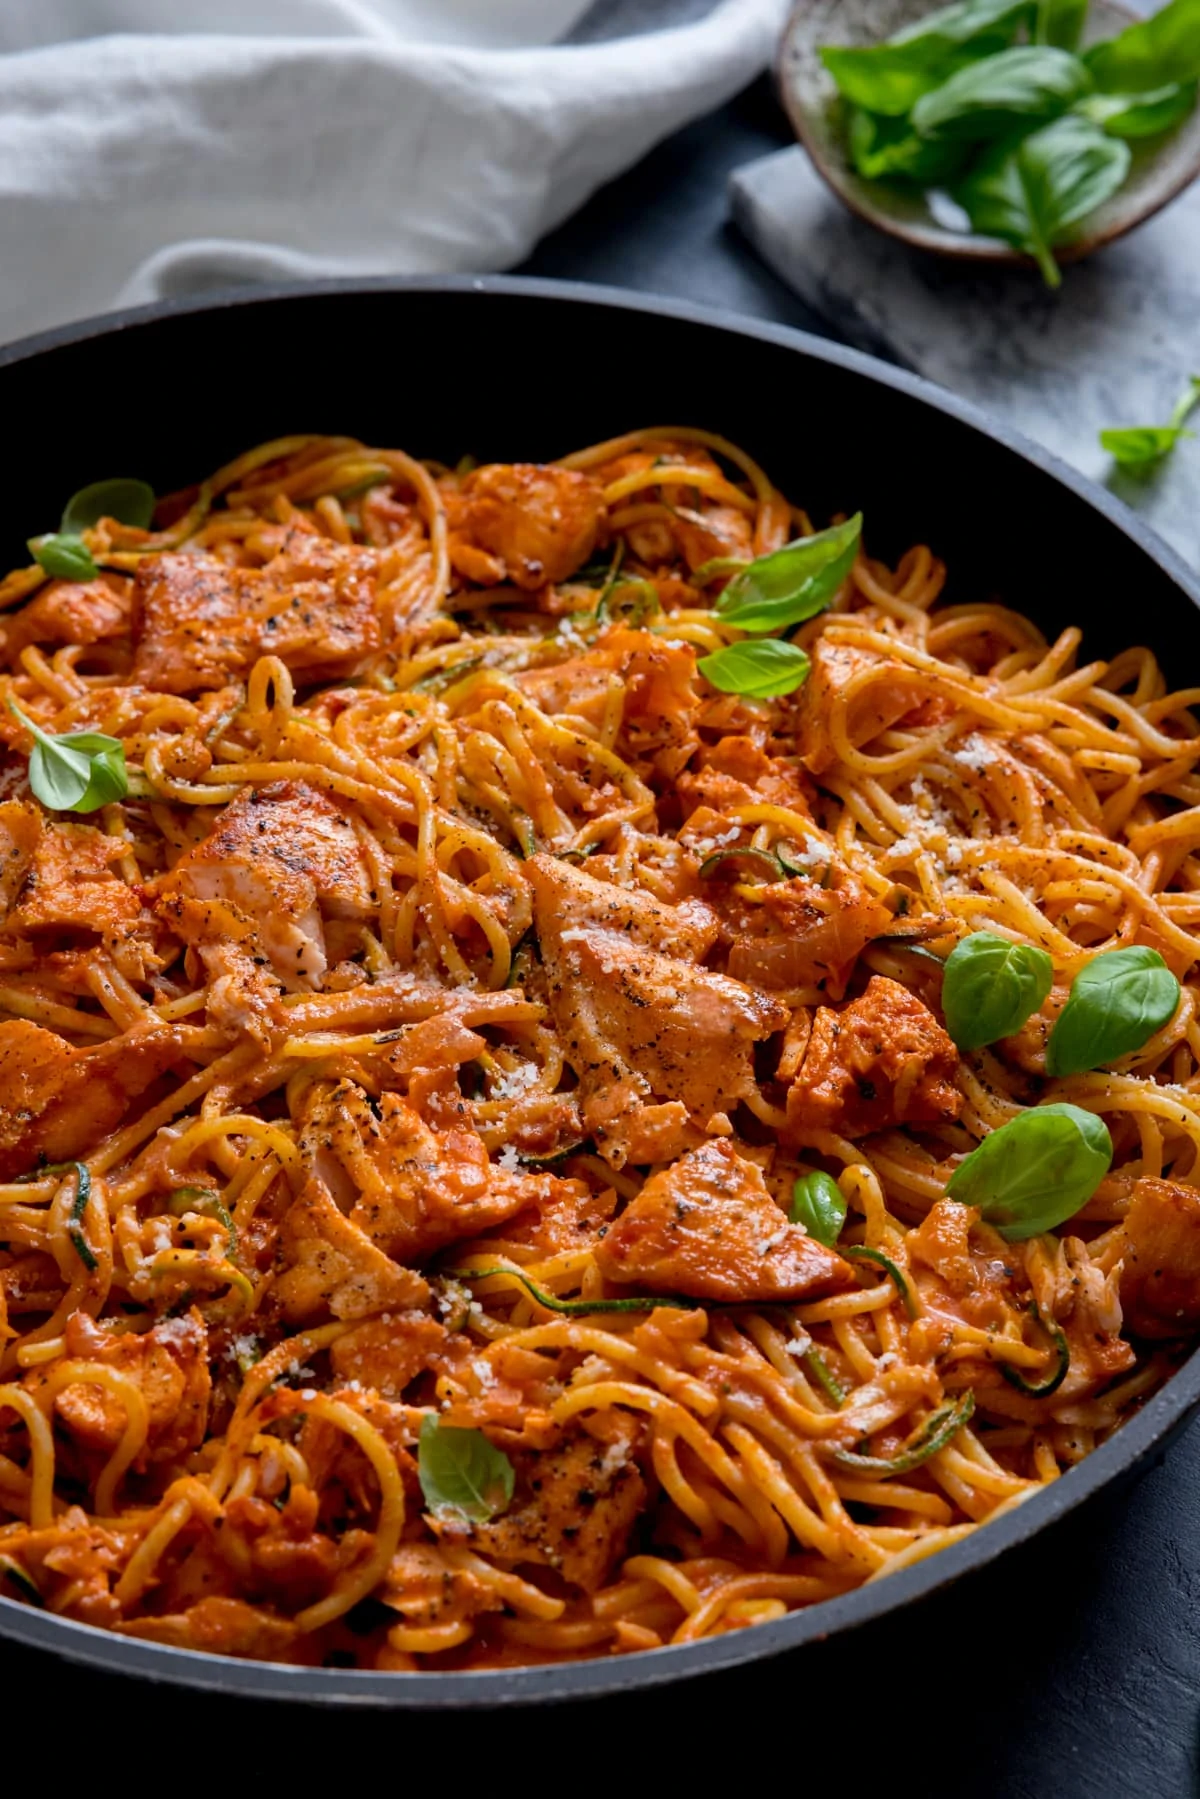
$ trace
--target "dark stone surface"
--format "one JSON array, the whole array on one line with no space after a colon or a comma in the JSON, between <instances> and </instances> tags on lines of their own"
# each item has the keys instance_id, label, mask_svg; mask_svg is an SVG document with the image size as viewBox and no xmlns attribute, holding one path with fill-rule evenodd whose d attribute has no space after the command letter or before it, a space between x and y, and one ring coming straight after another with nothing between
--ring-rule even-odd
<instances>
[{"instance_id":1,"label":"dark stone surface","mask_svg":"<svg viewBox=\"0 0 1200 1799\"><path fill-rule=\"evenodd\" d=\"M188 1695L67 1669L44 1658L0 1647L0 1687L8 1720L7 1769L26 1742L42 1773L66 1765L121 1781L177 1779L189 1762L218 1794L257 1776L277 1791L293 1773L345 1796L362 1788L561 1792L679 1790L685 1780L775 1791L944 1795L965 1799L1183 1799L1200 1789L1200 1431L1193 1426L1161 1466L970 1582L852 1637L705 1682L639 1695L635 1660L629 1662L630 1694L586 1708L462 1720L332 1715ZM801 302L765 271L726 223L725 175L735 166L790 140L765 79L711 119L677 134L538 248L528 271L674 294L813 329ZM596 31L694 15L701 0L602 0L591 20ZM652 416L654 394L631 395L631 417ZM697 406L704 405L704 370L697 370Z\"/></svg>"}]
</instances>

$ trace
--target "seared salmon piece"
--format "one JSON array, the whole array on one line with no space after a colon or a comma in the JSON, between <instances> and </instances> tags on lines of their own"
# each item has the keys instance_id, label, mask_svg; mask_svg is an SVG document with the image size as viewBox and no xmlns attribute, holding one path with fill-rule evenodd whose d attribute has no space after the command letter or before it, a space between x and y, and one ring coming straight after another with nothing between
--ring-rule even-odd
<instances>
[{"instance_id":1,"label":"seared salmon piece","mask_svg":"<svg viewBox=\"0 0 1200 1799\"><path fill-rule=\"evenodd\" d=\"M447 1330L436 1318L417 1310L370 1319L354 1327L329 1347L331 1369L339 1379L376 1390L386 1398L398 1398L414 1378L428 1366L431 1356L446 1342Z\"/></svg>"},{"instance_id":2,"label":"seared salmon piece","mask_svg":"<svg viewBox=\"0 0 1200 1799\"><path fill-rule=\"evenodd\" d=\"M474 1130L454 1126L436 1131L397 1093L383 1093L372 1108L360 1088L345 1080L324 1096L313 1096L302 1134L319 1170L348 1209L350 1222L387 1256L406 1263L421 1261L452 1242L471 1238L535 1204L548 1201L560 1188L570 1194L582 1185L547 1175L492 1165L483 1141Z\"/></svg>"},{"instance_id":3,"label":"seared salmon piece","mask_svg":"<svg viewBox=\"0 0 1200 1799\"><path fill-rule=\"evenodd\" d=\"M834 998L841 995L864 946L894 924L893 916L850 871L831 861L827 873L829 886L822 886L813 878L797 877L763 886L761 904L746 908L749 931L738 933L731 948L727 967L732 978L772 990L821 984Z\"/></svg>"},{"instance_id":4,"label":"seared salmon piece","mask_svg":"<svg viewBox=\"0 0 1200 1799\"><path fill-rule=\"evenodd\" d=\"M1200 1193L1193 1187L1177 1181L1141 1178L1134 1185L1131 1204L1123 1222L1123 1266L1118 1287L1126 1325L1135 1335L1154 1339L1186 1336L1200 1324Z\"/></svg>"},{"instance_id":5,"label":"seared salmon piece","mask_svg":"<svg viewBox=\"0 0 1200 1799\"><path fill-rule=\"evenodd\" d=\"M11 935L55 928L91 931L108 936L127 936L139 923L151 924L138 895L112 871L112 863L128 851L128 844L89 825L46 820L36 807L19 801L0 806L0 855L6 850L0 882L5 892L12 888L12 902L3 925Z\"/></svg>"},{"instance_id":6,"label":"seared salmon piece","mask_svg":"<svg viewBox=\"0 0 1200 1799\"><path fill-rule=\"evenodd\" d=\"M963 1099L953 1084L960 1063L956 1047L928 1008L901 984L881 976L872 976L863 995L840 1010L820 1006L816 1011L805 1055L787 1095L788 1122L798 1131L826 1130L853 1138L896 1124L915 1124L957 1118Z\"/></svg>"},{"instance_id":7,"label":"seared salmon piece","mask_svg":"<svg viewBox=\"0 0 1200 1799\"><path fill-rule=\"evenodd\" d=\"M583 1123L611 1165L666 1160L697 1140L711 1120L755 1092L753 1045L785 1027L791 1014L780 1002L674 954L644 946L655 941L680 950L709 936L711 913L700 901L661 908L658 924L647 907L639 918L625 891L571 869L564 880L564 865L541 855L525 864L534 894L535 919L553 1016L563 1038L566 1058L578 1077Z\"/></svg>"},{"instance_id":8,"label":"seared salmon piece","mask_svg":"<svg viewBox=\"0 0 1200 1799\"><path fill-rule=\"evenodd\" d=\"M309 684L350 675L381 643L381 630L376 605L377 551L335 543L313 532L296 529L287 534L280 552L261 568L234 567L206 554L170 553L144 558L135 577L133 610L134 682L180 695L221 687L247 674L260 655L276 655Z\"/></svg>"},{"instance_id":9,"label":"seared salmon piece","mask_svg":"<svg viewBox=\"0 0 1200 1799\"><path fill-rule=\"evenodd\" d=\"M328 1309L336 1319L355 1320L389 1309L400 1311L421 1305L428 1299L429 1287L419 1275L392 1262L353 1221L343 1216L324 1184L314 1175L290 1206L281 1228L278 1246L279 1271L272 1290L273 1298L288 1321L303 1322Z\"/></svg>"},{"instance_id":10,"label":"seared salmon piece","mask_svg":"<svg viewBox=\"0 0 1200 1799\"><path fill-rule=\"evenodd\" d=\"M564 1580L591 1593L598 1589L624 1554L636 1519L646 1502L646 1487L634 1456L644 1432L631 1422L623 1437L605 1443L580 1430L555 1447L514 1455L517 1485L513 1502L503 1515L470 1528L470 1547L504 1566L541 1565L554 1569Z\"/></svg>"},{"instance_id":11,"label":"seared salmon piece","mask_svg":"<svg viewBox=\"0 0 1200 1799\"><path fill-rule=\"evenodd\" d=\"M297 1636L296 1627L287 1620L274 1616L262 1606L231 1597L209 1596L180 1612L119 1623L113 1627L122 1634L176 1648L257 1660L286 1661Z\"/></svg>"},{"instance_id":12,"label":"seared salmon piece","mask_svg":"<svg viewBox=\"0 0 1200 1799\"><path fill-rule=\"evenodd\" d=\"M1001 1331L1015 1327L1020 1335L1023 1312L1028 1296L1022 1257L991 1228L982 1224L979 1209L948 1199L938 1200L908 1240L909 1254L918 1271L913 1276L928 1307L983 1329Z\"/></svg>"},{"instance_id":13,"label":"seared salmon piece","mask_svg":"<svg viewBox=\"0 0 1200 1799\"><path fill-rule=\"evenodd\" d=\"M567 579L590 558L605 517L602 489L590 476L560 468L531 464L492 464L474 469L460 484L444 486L451 563L464 578L482 585L494 585L507 580L530 592Z\"/></svg>"},{"instance_id":14,"label":"seared salmon piece","mask_svg":"<svg viewBox=\"0 0 1200 1799\"><path fill-rule=\"evenodd\" d=\"M22 610L7 620L4 629L4 652L12 660L29 644L92 644L120 637L129 631L132 605L132 578L105 571L91 581L78 583L64 580L51 581Z\"/></svg>"},{"instance_id":15,"label":"seared salmon piece","mask_svg":"<svg viewBox=\"0 0 1200 1799\"><path fill-rule=\"evenodd\" d=\"M726 1138L706 1142L652 1175L598 1245L594 1258L607 1279L661 1292L726 1303L781 1301L820 1296L853 1285L853 1272L841 1256L809 1237L801 1225L792 1225L770 1194L758 1165L738 1155Z\"/></svg>"},{"instance_id":16,"label":"seared salmon piece","mask_svg":"<svg viewBox=\"0 0 1200 1799\"><path fill-rule=\"evenodd\" d=\"M681 774L676 787L687 812L704 805L719 813L733 806L757 803L775 804L810 817L814 788L799 764L785 757L770 754L750 736L731 732L698 753L695 767Z\"/></svg>"},{"instance_id":17,"label":"seared salmon piece","mask_svg":"<svg viewBox=\"0 0 1200 1799\"><path fill-rule=\"evenodd\" d=\"M377 1597L412 1625L443 1625L504 1608L503 1596L467 1568L451 1567L439 1545L414 1541L401 1543L384 1577Z\"/></svg>"},{"instance_id":18,"label":"seared salmon piece","mask_svg":"<svg viewBox=\"0 0 1200 1799\"><path fill-rule=\"evenodd\" d=\"M614 691L621 695L622 722L614 744L618 754L631 761L652 757L664 773L675 774L696 747L694 724L701 705L694 683L697 658L691 645L670 642L652 633L618 625L605 631L586 653L543 668L525 671L515 676L519 685L542 710L552 715L570 714L599 729L605 719Z\"/></svg>"},{"instance_id":19,"label":"seared salmon piece","mask_svg":"<svg viewBox=\"0 0 1200 1799\"><path fill-rule=\"evenodd\" d=\"M704 901L689 899L671 906L645 890L616 886L552 855L536 854L523 867L534 889L538 933L545 923L552 938L558 930L570 940L579 929L614 933L662 954L700 961L718 940L720 928L716 914Z\"/></svg>"},{"instance_id":20,"label":"seared salmon piece","mask_svg":"<svg viewBox=\"0 0 1200 1799\"><path fill-rule=\"evenodd\" d=\"M74 1048L61 1036L23 1019L0 1023L0 1181L32 1171L39 1162L56 1162L86 1156L123 1118L129 1106L179 1055L174 1036L170 1029L133 1030L91 1049Z\"/></svg>"},{"instance_id":21,"label":"seared salmon piece","mask_svg":"<svg viewBox=\"0 0 1200 1799\"><path fill-rule=\"evenodd\" d=\"M834 707L842 704L847 689L862 676L863 683L850 698L846 711L846 730L850 745L859 749L920 704L921 695L903 663L854 646L841 644L822 634L810 648L812 669L799 694L798 746L807 768L817 776L829 769L838 759L829 731L829 720Z\"/></svg>"},{"instance_id":22,"label":"seared salmon piece","mask_svg":"<svg viewBox=\"0 0 1200 1799\"><path fill-rule=\"evenodd\" d=\"M137 1385L146 1403L150 1427L146 1445L132 1465L140 1471L153 1462L174 1460L202 1443L206 1432L211 1391L207 1327L194 1306L184 1316L164 1320L145 1332L107 1330L84 1312L75 1312L66 1324L66 1357L114 1368ZM87 1448L112 1453L126 1428L125 1409L116 1395L101 1387L81 1383L64 1388L53 1401L57 1420ZM35 1393L53 1371L54 1363L27 1373L23 1384Z\"/></svg>"},{"instance_id":23,"label":"seared salmon piece","mask_svg":"<svg viewBox=\"0 0 1200 1799\"><path fill-rule=\"evenodd\" d=\"M320 792L301 783L281 782L241 794L219 817L212 833L158 882L158 912L184 940L194 945L236 943L250 955L264 955L288 990L316 987L327 966L322 916L365 920L377 904L363 852L350 820Z\"/></svg>"}]
</instances>

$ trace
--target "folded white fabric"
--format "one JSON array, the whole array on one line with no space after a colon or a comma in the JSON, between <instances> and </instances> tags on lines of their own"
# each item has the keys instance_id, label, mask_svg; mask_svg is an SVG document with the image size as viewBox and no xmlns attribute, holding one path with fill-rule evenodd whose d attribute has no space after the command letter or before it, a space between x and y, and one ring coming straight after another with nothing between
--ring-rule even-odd
<instances>
[{"instance_id":1,"label":"folded white fabric","mask_svg":"<svg viewBox=\"0 0 1200 1799\"><path fill-rule=\"evenodd\" d=\"M0 9L0 320L0 341L126 303L241 281L293 277L502 269L523 259L537 239L662 137L732 95L767 62L786 13L788 0L723 0L698 22L625 39L574 46L534 40L558 38L585 10L581 0L36 0L5 0Z\"/></svg>"}]
</instances>

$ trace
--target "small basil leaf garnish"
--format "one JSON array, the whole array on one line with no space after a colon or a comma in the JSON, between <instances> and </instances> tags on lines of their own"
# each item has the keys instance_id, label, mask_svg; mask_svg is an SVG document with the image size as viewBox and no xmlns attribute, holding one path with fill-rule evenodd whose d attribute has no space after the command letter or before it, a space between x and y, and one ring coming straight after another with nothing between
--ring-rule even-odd
<instances>
[{"instance_id":1,"label":"small basil leaf garnish","mask_svg":"<svg viewBox=\"0 0 1200 1799\"><path fill-rule=\"evenodd\" d=\"M790 1221L804 1226L809 1236L829 1248L835 1246L845 1222L848 1205L835 1180L824 1171L813 1171L797 1179L794 1185L792 1203L789 1214Z\"/></svg>"},{"instance_id":2,"label":"small basil leaf garnish","mask_svg":"<svg viewBox=\"0 0 1200 1799\"><path fill-rule=\"evenodd\" d=\"M1046 1067L1052 1079L1094 1070L1142 1048L1157 1031L1170 1021L1178 1006L1181 990L1179 981L1156 951L1142 945L1099 954L1075 977L1066 1006L1055 1023L1047 1045Z\"/></svg>"},{"instance_id":3,"label":"small basil leaf garnish","mask_svg":"<svg viewBox=\"0 0 1200 1799\"><path fill-rule=\"evenodd\" d=\"M722 622L755 635L790 628L816 615L827 606L853 567L861 539L862 513L826 530L800 539L747 565L732 577L716 602L715 611Z\"/></svg>"},{"instance_id":4,"label":"small basil leaf garnish","mask_svg":"<svg viewBox=\"0 0 1200 1799\"><path fill-rule=\"evenodd\" d=\"M1036 43L1051 45L1071 51L1077 50L1088 10L1088 0L1038 0L1034 34Z\"/></svg>"},{"instance_id":5,"label":"small basil leaf garnish","mask_svg":"<svg viewBox=\"0 0 1200 1799\"><path fill-rule=\"evenodd\" d=\"M30 539L28 546L36 562L52 577L72 581L89 581L96 578L98 569L90 550L79 536L64 532Z\"/></svg>"},{"instance_id":6,"label":"small basil leaf garnish","mask_svg":"<svg viewBox=\"0 0 1200 1799\"><path fill-rule=\"evenodd\" d=\"M110 517L122 524L142 529L150 526L156 501L154 490L144 481L128 478L114 478L93 483L76 492L66 504L59 529L64 533L77 535L93 527L104 517Z\"/></svg>"},{"instance_id":7,"label":"small basil leaf garnish","mask_svg":"<svg viewBox=\"0 0 1200 1799\"><path fill-rule=\"evenodd\" d=\"M876 113L895 116L907 114L922 94L942 81L965 62L1006 48L1032 11L1031 0L964 0L934 12L882 43L859 47L822 46L821 58L845 98Z\"/></svg>"},{"instance_id":8,"label":"small basil leaf garnish","mask_svg":"<svg viewBox=\"0 0 1200 1799\"><path fill-rule=\"evenodd\" d=\"M78 732L57 736L44 732L9 698L8 707L15 718L35 738L29 761L29 782L34 795L50 809L88 813L125 796L129 789L122 741L96 732Z\"/></svg>"},{"instance_id":9,"label":"small basil leaf garnish","mask_svg":"<svg viewBox=\"0 0 1200 1799\"><path fill-rule=\"evenodd\" d=\"M1200 7L1195 0L1174 0L1147 19L1131 26L1114 38L1094 45L1083 54L1097 88L1106 92L1144 93L1174 83L1187 82L1200 76Z\"/></svg>"},{"instance_id":10,"label":"small basil leaf garnish","mask_svg":"<svg viewBox=\"0 0 1200 1799\"><path fill-rule=\"evenodd\" d=\"M506 1510L514 1491L514 1471L511 1461L479 1430L443 1426L433 1414L426 1414L421 1425L418 1454L418 1475L426 1505L434 1514L456 1516L479 1524Z\"/></svg>"},{"instance_id":11,"label":"small basil leaf garnish","mask_svg":"<svg viewBox=\"0 0 1200 1799\"><path fill-rule=\"evenodd\" d=\"M942 1001L947 1031L960 1051L979 1049L1017 1031L1045 1000L1053 983L1053 961L1046 951L1037 947L1013 942L989 932L976 932L960 941L946 960L942 992Z\"/></svg>"},{"instance_id":12,"label":"small basil leaf garnish","mask_svg":"<svg viewBox=\"0 0 1200 1799\"><path fill-rule=\"evenodd\" d=\"M1095 93L1081 101L1077 110L1114 136L1134 140L1156 136L1172 129L1194 110L1199 86L1195 80L1154 90L1139 95Z\"/></svg>"},{"instance_id":13,"label":"small basil leaf garnish","mask_svg":"<svg viewBox=\"0 0 1200 1799\"><path fill-rule=\"evenodd\" d=\"M973 1207L1008 1240L1020 1241L1050 1230L1074 1215L1091 1197L1111 1165L1113 1150L1108 1128L1093 1114L1073 1105L1056 1103L1029 1109L988 1135L958 1166L946 1187L950 1198Z\"/></svg>"},{"instance_id":14,"label":"small basil leaf garnish","mask_svg":"<svg viewBox=\"0 0 1200 1799\"><path fill-rule=\"evenodd\" d=\"M1166 425L1103 429L1099 434L1100 445L1122 466L1141 467L1154 463L1171 452L1182 438L1195 436L1183 423L1200 400L1200 377L1192 376L1187 390L1178 401Z\"/></svg>"},{"instance_id":15,"label":"small basil leaf garnish","mask_svg":"<svg viewBox=\"0 0 1200 1799\"><path fill-rule=\"evenodd\" d=\"M1070 228L1118 190L1128 173L1132 156L1127 143L1109 136L1090 120L1068 113L1013 145L1003 141L986 152L975 167L953 188L953 196L966 211L975 232L1000 237L1035 259L1049 288L1061 285L1061 274L1051 248L1065 237Z\"/></svg>"},{"instance_id":16,"label":"small basil leaf garnish","mask_svg":"<svg viewBox=\"0 0 1200 1799\"><path fill-rule=\"evenodd\" d=\"M912 111L912 123L920 135L933 139L947 137L980 140L1058 116L1091 90L1092 81L1083 63L1066 51L1049 46L1019 46L966 66L919 100Z\"/></svg>"},{"instance_id":17,"label":"small basil leaf garnish","mask_svg":"<svg viewBox=\"0 0 1200 1799\"><path fill-rule=\"evenodd\" d=\"M810 659L804 650L792 643L772 638L730 645L701 659L697 665L699 672L719 691L744 695L751 698L772 698L788 694L804 683L809 673Z\"/></svg>"}]
</instances>

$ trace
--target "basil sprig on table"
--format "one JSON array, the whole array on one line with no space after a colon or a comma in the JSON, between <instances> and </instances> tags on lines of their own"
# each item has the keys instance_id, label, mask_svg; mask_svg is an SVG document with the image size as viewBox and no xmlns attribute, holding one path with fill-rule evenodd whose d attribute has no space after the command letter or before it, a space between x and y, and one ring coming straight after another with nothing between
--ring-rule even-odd
<instances>
[{"instance_id":1,"label":"basil sprig on table","mask_svg":"<svg viewBox=\"0 0 1200 1799\"><path fill-rule=\"evenodd\" d=\"M1185 420L1200 401L1200 376L1191 376L1187 391L1179 398L1166 425L1103 429L1099 434L1099 442L1120 465L1131 467L1144 467L1154 464L1170 453L1181 439L1194 437L1195 433L1185 428Z\"/></svg>"},{"instance_id":2,"label":"basil sprig on table","mask_svg":"<svg viewBox=\"0 0 1200 1799\"><path fill-rule=\"evenodd\" d=\"M1107 1127L1095 1115L1071 1104L1055 1103L1029 1109L988 1135L958 1166L947 1185L948 1197L980 1209L982 1217L1010 1241L1020 1241L1050 1230L1074 1215L1091 1197L1111 1165L1113 1147Z\"/></svg>"},{"instance_id":3,"label":"basil sprig on table","mask_svg":"<svg viewBox=\"0 0 1200 1799\"><path fill-rule=\"evenodd\" d=\"M1141 1048L1173 1017L1180 1000L1180 983L1157 952L1143 945L1099 954L1075 977L1066 1006L1054 1024L1047 1046L1046 1067L1052 1079L1097 1069Z\"/></svg>"},{"instance_id":4,"label":"basil sprig on table","mask_svg":"<svg viewBox=\"0 0 1200 1799\"><path fill-rule=\"evenodd\" d=\"M98 572L97 564L82 535L106 516L126 525L146 529L151 522L156 501L153 489L145 482L130 478L114 478L90 484L73 495L64 509L58 532L30 539L28 547L38 564L53 577L76 581L95 579Z\"/></svg>"},{"instance_id":5,"label":"basil sprig on table","mask_svg":"<svg viewBox=\"0 0 1200 1799\"><path fill-rule=\"evenodd\" d=\"M35 739L29 762L29 784L35 796L49 809L89 813L126 796L130 789L121 740L89 730L55 736L46 732L25 715L10 696L7 709Z\"/></svg>"},{"instance_id":6,"label":"basil sprig on table","mask_svg":"<svg viewBox=\"0 0 1200 1799\"><path fill-rule=\"evenodd\" d=\"M861 177L948 187L976 233L1000 237L1036 260L1049 286L1061 283L1053 247L1122 186L1132 164L1126 139L1153 139L1181 124L1196 104L1200 71L1200 0L1174 0L1155 16L1104 42L1079 51L1087 11L1086 0L1028 0L1022 5L1005 5L1002 0L961 0L881 43L858 47L824 46L820 54L847 105L846 127L850 159Z\"/></svg>"},{"instance_id":7,"label":"basil sprig on table","mask_svg":"<svg viewBox=\"0 0 1200 1799\"><path fill-rule=\"evenodd\" d=\"M760 640L730 644L698 661L698 669L717 690L759 698L778 697L796 690L808 676L810 663L806 652L796 644L765 634L792 629L826 609L849 574L861 541L862 515L858 515L741 566L724 562L708 566L712 573L735 569L713 608L719 621Z\"/></svg>"},{"instance_id":8,"label":"basil sprig on table","mask_svg":"<svg viewBox=\"0 0 1200 1799\"><path fill-rule=\"evenodd\" d=\"M430 1511L482 1524L505 1510L511 1501L514 1488L514 1469L508 1458L479 1430L443 1426L433 1414L425 1414L419 1435L418 1473L424 1500Z\"/></svg>"},{"instance_id":9,"label":"basil sprig on table","mask_svg":"<svg viewBox=\"0 0 1200 1799\"><path fill-rule=\"evenodd\" d=\"M847 1212L847 1202L833 1177L822 1171L813 1171L795 1180L789 1217L791 1222L803 1225L809 1236L829 1248L834 1247L844 1225Z\"/></svg>"},{"instance_id":10,"label":"basil sprig on table","mask_svg":"<svg viewBox=\"0 0 1200 1799\"><path fill-rule=\"evenodd\" d=\"M942 1001L947 1031L960 1050L967 1051L980 1048L1018 1031L1049 995L1053 978L1053 960L1046 951L1032 945L1017 943L988 932L975 932L960 941L945 962Z\"/></svg>"}]
</instances>

